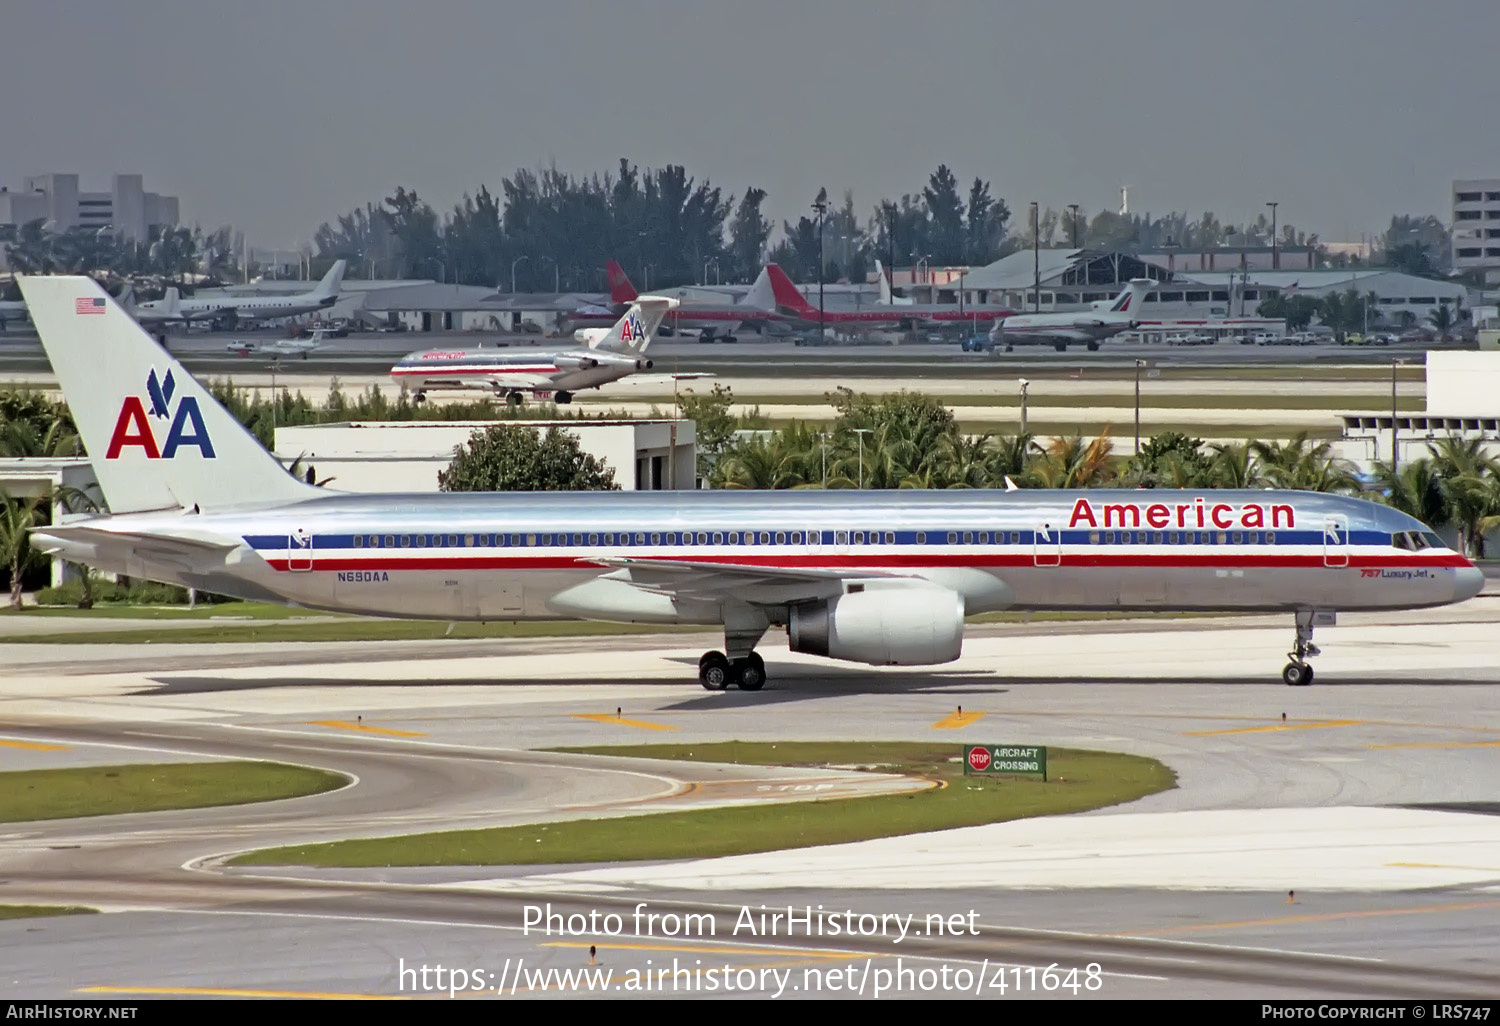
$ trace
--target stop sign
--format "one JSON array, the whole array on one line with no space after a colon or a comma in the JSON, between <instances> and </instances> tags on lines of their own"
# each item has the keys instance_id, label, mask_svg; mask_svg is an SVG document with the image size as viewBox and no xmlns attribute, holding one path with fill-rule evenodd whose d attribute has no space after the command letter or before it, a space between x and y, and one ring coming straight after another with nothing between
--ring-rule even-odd
<instances>
[{"instance_id":1,"label":"stop sign","mask_svg":"<svg viewBox=\"0 0 1500 1026\"><path fill-rule=\"evenodd\" d=\"M968 753L968 763L973 770L982 772L989 766L991 759L989 750L984 747L972 747Z\"/></svg>"}]
</instances>

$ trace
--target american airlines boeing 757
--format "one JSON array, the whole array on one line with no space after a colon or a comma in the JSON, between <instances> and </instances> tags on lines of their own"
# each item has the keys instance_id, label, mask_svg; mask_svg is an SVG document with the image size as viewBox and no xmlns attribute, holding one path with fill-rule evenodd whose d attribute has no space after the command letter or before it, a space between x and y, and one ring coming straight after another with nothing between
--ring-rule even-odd
<instances>
[{"instance_id":1,"label":"american airlines boeing 757","mask_svg":"<svg viewBox=\"0 0 1500 1026\"><path fill-rule=\"evenodd\" d=\"M933 665L959 658L966 616L993 610L1195 610L1283 612L1295 621L1295 641L1282 679L1293 686L1312 682L1313 628L1339 610L1405 609L1459 602L1479 592L1483 574L1424 525L1392 508L1353 498L1287 491L743 491L346 495L298 482L93 282L81 277L26 277L20 286L91 458L110 514L69 518L32 534L40 550L101 569L226 594L322 610L454 620L587 619L723 626L726 649L702 655L698 679L708 689L761 689L767 674L755 647L770 627L786 627L792 651L875 665Z\"/></svg>"}]
</instances>

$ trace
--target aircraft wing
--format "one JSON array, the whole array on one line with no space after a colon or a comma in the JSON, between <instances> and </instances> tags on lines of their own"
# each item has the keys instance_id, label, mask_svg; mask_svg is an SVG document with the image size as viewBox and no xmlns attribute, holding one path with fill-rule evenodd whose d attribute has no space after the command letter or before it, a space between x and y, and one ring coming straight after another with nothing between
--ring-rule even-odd
<instances>
[{"instance_id":1,"label":"aircraft wing","mask_svg":"<svg viewBox=\"0 0 1500 1026\"><path fill-rule=\"evenodd\" d=\"M242 547L243 541L182 535L148 534L107 530L83 524L47 526L32 531L33 544L45 554L73 558L80 548L86 547L109 559L119 560L129 555L150 562L162 563L189 571L201 571L223 566L234 551Z\"/></svg>"},{"instance_id":2,"label":"aircraft wing","mask_svg":"<svg viewBox=\"0 0 1500 1026\"><path fill-rule=\"evenodd\" d=\"M845 582L878 578L894 578L902 575L852 568L846 570L763 566L730 563L606 557L589 560L594 563L618 568L618 572L609 576L627 582L644 591L681 598L709 601L737 598L753 603L784 603L830 597L843 593Z\"/></svg>"}]
</instances>

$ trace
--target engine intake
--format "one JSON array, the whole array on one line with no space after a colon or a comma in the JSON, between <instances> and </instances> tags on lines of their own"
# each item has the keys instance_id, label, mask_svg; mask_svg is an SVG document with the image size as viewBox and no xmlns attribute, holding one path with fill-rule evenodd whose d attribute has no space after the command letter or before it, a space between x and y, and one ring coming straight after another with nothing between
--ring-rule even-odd
<instances>
[{"instance_id":1,"label":"engine intake","mask_svg":"<svg viewBox=\"0 0 1500 1026\"><path fill-rule=\"evenodd\" d=\"M793 606L788 625L789 647L793 651L876 665L929 665L954 661L961 653L964 617L964 599L955 591L933 587L899 587L850 592L830 600Z\"/></svg>"}]
</instances>

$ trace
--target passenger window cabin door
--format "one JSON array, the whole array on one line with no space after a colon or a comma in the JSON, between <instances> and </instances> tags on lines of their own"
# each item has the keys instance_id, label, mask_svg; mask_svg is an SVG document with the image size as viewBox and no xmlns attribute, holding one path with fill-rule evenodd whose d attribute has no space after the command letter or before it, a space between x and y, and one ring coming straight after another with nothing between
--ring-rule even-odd
<instances>
[{"instance_id":1,"label":"passenger window cabin door","mask_svg":"<svg viewBox=\"0 0 1500 1026\"><path fill-rule=\"evenodd\" d=\"M296 572L307 572L312 569L313 561L313 537L306 529L299 528L288 534L287 556L288 570Z\"/></svg>"},{"instance_id":2,"label":"passenger window cabin door","mask_svg":"<svg viewBox=\"0 0 1500 1026\"><path fill-rule=\"evenodd\" d=\"M1034 530L1033 551L1034 565L1040 567L1057 567L1061 562L1062 531L1044 522Z\"/></svg>"},{"instance_id":3,"label":"passenger window cabin door","mask_svg":"<svg viewBox=\"0 0 1500 1026\"><path fill-rule=\"evenodd\" d=\"M1324 565L1328 567L1340 568L1349 566L1349 531L1348 518L1343 515L1330 515L1325 518L1323 536Z\"/></svg>"}]
</instances>

